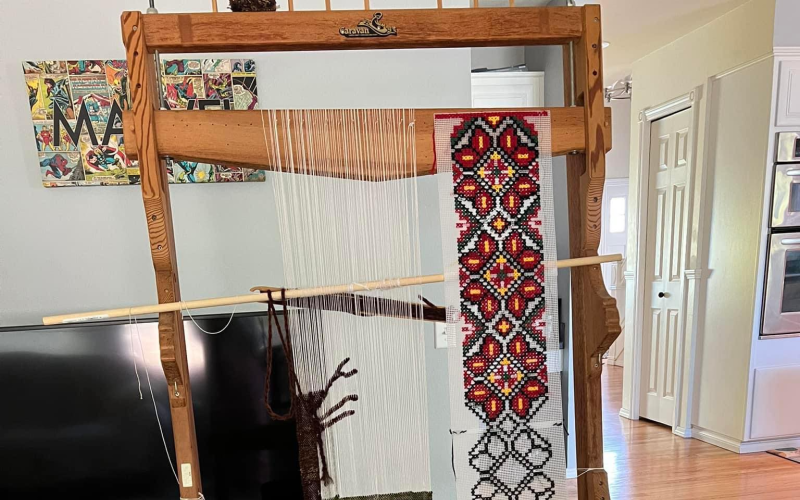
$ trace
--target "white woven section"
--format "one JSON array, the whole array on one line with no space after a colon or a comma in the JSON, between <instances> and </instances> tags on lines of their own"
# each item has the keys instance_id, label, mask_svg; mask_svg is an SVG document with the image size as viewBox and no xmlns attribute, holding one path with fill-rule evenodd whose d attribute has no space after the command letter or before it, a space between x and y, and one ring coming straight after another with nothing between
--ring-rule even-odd
<instances>
[{"instance_id":1,"label":"white woven section","mask_svg":"<svg viewBox=\"0 0 800 500\"><path fill-rule=\"evenodd\" d=\"M559 374L561 367L558 339L555 230L554 224L549 116L524 116L524 121L538 132L539 148L540 230L542 234L544 261L548 263L545 272L545 325L547 351L548 395L546 402L524 425L502 416L490 428L465 405L464 352L465 325L461 317L461 292L458 279L459 261L457 242L460 229L455 207L451 134L472 115L447 115L435 118L435 134L437 169L439 179L446 303L448 320L447 325L451 404L451 421L458 500L547 500L564 498L565 459L560 380ZM529 486L524 493L509 494L484 479L492 475L513 488L525 481ZM534 468L541 468L542 475L529 475ZM506 451L514 448L515 456L508 459ZM527 463L517 459L524 456ZM500 464L498 457L506 457ZM501 116L505 113L492 113Z\"/></svg>"}]
</instances>

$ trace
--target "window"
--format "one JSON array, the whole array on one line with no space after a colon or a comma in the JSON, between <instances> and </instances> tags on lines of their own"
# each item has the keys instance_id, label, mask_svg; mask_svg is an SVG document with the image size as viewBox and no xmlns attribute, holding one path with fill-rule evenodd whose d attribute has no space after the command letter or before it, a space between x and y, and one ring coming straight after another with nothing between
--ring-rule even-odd
<instances>
[{"instance_id":1,"label":"window","mask_svg":"<svg viewBox=\"0 0 800 500\"><path fill-rule=\"evenodd\" d=\"M625 232L626 226L626 197L614 197L610 199L609 206L609 233L621 233Z\"/></svg>"}]
</instances>

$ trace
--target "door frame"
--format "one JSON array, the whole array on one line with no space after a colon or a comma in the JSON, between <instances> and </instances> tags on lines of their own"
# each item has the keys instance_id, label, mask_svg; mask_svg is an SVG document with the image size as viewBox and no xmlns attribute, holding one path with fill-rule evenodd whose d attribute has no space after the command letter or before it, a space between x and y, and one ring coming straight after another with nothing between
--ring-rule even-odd
<instances>
[{"instance_id":1,"label":"door frame","mask_svg":"<svg viewBox=\"0 0 800 500\"><path fill-rule=\"evenodd\" d=\"M684 269L681 287L681 298L682 310L677 348L675 387L675 404L672 431L681 437L691 437L691 403L694 381L694 349L695 345L698 289L701 272L691 268L690 250L696 243L692 237L695 206L695 182L698 171L703 175L704 167L698 164L697 148L701 115L707 112L702 105L702 87L698 86L689 92L658 105L642 109L638 115L639 121L638 182L630 185L638 190L630 199L635 201L634 209L628 213L636 218L633 227L634 231L628 233L629 247L635 255L634 264L625 273L629 302L626 306L626 323L632 326L625 335L630 335L632 343L632 355L626 358L625 365L630 358L630 377L622 382L630 392L630 408L621 410L621 416L638 421L640 414L640 395L642 371L642 337L646 288L646 229L648 217L650 174L649 162L651 141L650 136L652 122L676 113L688 110L691 114L691 128L688 138L688 145L690 161L687 167L687 175L682 242ZM686 341L690 342L691 353L686 360ZM692 319L687 331L687 317ZM684 395L684 385L688 389Z\"/></svg>"}]
</instances>

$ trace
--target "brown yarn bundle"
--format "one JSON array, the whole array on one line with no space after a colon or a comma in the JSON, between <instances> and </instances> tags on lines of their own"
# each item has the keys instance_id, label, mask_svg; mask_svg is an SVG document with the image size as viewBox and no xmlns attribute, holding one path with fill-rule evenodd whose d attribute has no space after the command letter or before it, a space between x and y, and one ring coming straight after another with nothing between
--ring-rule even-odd
<instances>
[{"instance_id":1,"label":"brown yarn bundle","mask_svg":"<svg viewBox=\"0 0 800 500\"><path fill-rule=\"evenodd\" d=\"M321 415L319 413L334 383L341 378L348 378L357 374L359 370L342 371L351 358L344 359L338 366L322 390L303 392L298 381L294 363L286 303L284 299L285 290L281 290L281 304L284 310L283 327L279 324L271 290L269 293L268 314L267 364L264 399L268 415L275 420L287 420L295 417L299 456L299 465L305 500L322 500L321 484L332 484L322 438L323 432L337 423L355 414L355 410L346 410L336 415L348 402L358 401L358 396L354 394L346 396ZM269 399L269 390L273 361L272 349L273 329L273 321L277 330L287 360L289 381L291 388L291 408L287 414L279 415L272 409Z\"/></svg>"},{"instance_id":2,"label":"brown yarn bundle","mask_svg":"<svg viewBox=\"0 0 800 500\"><path fill-rule=\"evenodd\" d=\"M258 12L277 11L277 4L276 0L230 0L229 9L234 12Z\"/></svg>"}]
</instances>

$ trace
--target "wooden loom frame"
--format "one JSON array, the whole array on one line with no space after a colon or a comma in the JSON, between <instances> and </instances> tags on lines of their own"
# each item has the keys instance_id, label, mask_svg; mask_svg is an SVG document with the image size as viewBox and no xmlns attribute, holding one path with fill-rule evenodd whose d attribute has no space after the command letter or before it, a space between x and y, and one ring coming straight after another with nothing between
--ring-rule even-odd
<instances>
[{"instance_id":1,"label":"wooden loom frame","mask_svg":"<svg viewBox=\"0 0 800 500\"><path fill-rule=\"evenodd\" d=\"M568 154L567 167L571 257L596 256L601 234L601 210L605 171L605 155L610 146L610 110L604 109L600 6L445 9L438 9L386 11L385 24L397 28L397 36L346 38L339 33L340 27L354 27L370 15L364 11L168 14L145 14L130 11L122 14L122 30L127 56L132 107L123 120L126 143L130 156L139 159L141 182L159 303L180 301L180 292L165 157L266 168L264 153L249 151L255 134L263 140L260 112L202 111L175 113L160 109L158 73L153 54L173 52L287 51L551 45L564 45L565 96L571 107L551 109L553 155ZM598 265L572 268L573 347L577 454L578 480L579 500L610 499L607 477L603 464L601 384L601 357L620 333L619 318L614 299L607 294ZM162 367L167 378L181 498L198 498L202 490L182 315L180 311L159 314L159 337ZM418 175L433 174L432 110L416 112Z\"/></svg>"}]
</instances>

